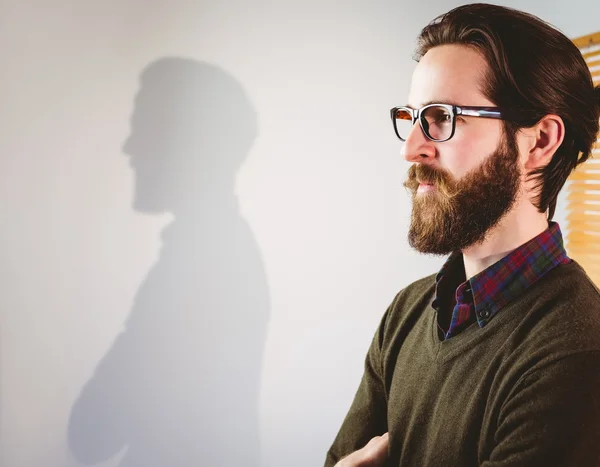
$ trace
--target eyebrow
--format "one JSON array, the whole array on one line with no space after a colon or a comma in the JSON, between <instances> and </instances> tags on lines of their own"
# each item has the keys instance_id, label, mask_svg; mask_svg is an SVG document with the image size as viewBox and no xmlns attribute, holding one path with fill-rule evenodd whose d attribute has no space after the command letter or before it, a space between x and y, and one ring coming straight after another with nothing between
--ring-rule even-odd
<instances>
[{"instance_id":1,"label":"eyebrow","mask_svg":"<svg viewBox=\"0 0 600 467\"><path fill-rule=\"evenodd\" d=\"M421 106L417 107L412 106L411 104L407 104L406 106L413 109L421 108L431 104L447 104L457 106L461 106L461 104L459 104L455 101L450 99L440 99L438 100L432 100L424 102Z\"/></svg>"}]
</instances>

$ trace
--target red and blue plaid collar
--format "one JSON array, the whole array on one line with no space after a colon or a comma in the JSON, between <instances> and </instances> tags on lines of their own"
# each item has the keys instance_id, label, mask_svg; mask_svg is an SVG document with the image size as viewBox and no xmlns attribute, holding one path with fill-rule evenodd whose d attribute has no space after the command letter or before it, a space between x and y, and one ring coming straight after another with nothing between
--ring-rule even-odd
<instances>
[{"instance_id":1,"label":"red and blue plaid collar","mask_svg":"<svg viewBox=\"0 0 600 467\"><path fill-rule=\"evenodd\" d=\"M561 231L557 222L550 222L548 229L516 249L500 260L474 276L469 280L461 283L456 290L456 296L460 299L472 294L476 318L480 327L485 326L504 305L521 295L528 288L556 266L570 262L565 250ZM436 309L440 287L447 287L447 283L457 283L456 274L460 274L464 278L465 273L462 252L455 252L447 260L436 277L436 295L432 305ZM471 316L465 316L461 317L453 316L449 332L451 335L453 326L459 326Z\"/></svg>"}]
</instances>

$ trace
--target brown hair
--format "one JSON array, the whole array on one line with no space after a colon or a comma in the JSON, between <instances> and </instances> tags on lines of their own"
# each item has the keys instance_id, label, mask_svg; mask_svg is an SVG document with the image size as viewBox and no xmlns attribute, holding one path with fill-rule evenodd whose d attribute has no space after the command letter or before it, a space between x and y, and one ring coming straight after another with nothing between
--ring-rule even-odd
<instances>
[{"instance_id":1,"label":"brown hair","mask_svg":"<svg viewBox=\"0 0 600 467\"><path fill-rule=\"evenodd\" d=\"M471 4L458 7L436 18L420 32L415 58L417 62L430 49L437 46L451 44L460 44L474 47L485 57L489 71L483 82L482 92L503 112L506 133L513 134L521 128L532 127L546 114L555 114L561 117L565 126L564 140L547 166L535 170L527 175L535 179L538 192L534 202L540 213L549 209L549 219L553 218L558 194L572 170L589 158L599 127L600 101L600 86L594 88L591 74L578 48L562 32L535 16L510 8L487 4Z\"/></svg>"}]
</instances>

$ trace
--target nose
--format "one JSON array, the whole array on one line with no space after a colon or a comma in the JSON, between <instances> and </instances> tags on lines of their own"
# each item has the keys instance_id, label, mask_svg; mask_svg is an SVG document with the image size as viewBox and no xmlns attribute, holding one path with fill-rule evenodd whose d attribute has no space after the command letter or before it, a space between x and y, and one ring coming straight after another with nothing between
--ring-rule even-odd
<instances>
[{"instance_id":1,"label":"nose","mask_svg":"<svg viewBox=\"0 0 600 467\"><path fill-rule=\"evenodd\" d=\"M418 121L417 121L411 129L403 145L402 151L404 159L410 162L428 163L434 160L437 152L435 143L426 137Z\"/></svg>"}]
</instances>

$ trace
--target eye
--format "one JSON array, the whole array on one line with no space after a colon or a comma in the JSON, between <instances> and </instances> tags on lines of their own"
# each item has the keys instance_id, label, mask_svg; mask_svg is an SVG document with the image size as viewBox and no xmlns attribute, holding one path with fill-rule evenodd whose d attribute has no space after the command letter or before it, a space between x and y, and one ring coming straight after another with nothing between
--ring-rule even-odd
<instances>
[{"instance_id":1,"label":"eye","mask_svg":"<svg viewBox=\"0 0 600 467\"><path fill-rule=\"evenodd\" d=\"M423 115L426 120L431 124L441 125L450 124L452 121L452 116L445 107L437 106L433 106L426 109Z\"/></svg>"},{"instance_id":2,"label":"eye","mask_svg":"<svg viewBox=\"0 0 600 467\"><path fill-rule=\"evenodd\" d=\"M439 112L435 117L435 123L439 125L447 125L451 124L452 119L451 115L445 112Z\"/></svg>"}]
</instances>

